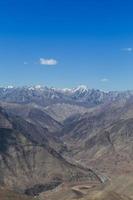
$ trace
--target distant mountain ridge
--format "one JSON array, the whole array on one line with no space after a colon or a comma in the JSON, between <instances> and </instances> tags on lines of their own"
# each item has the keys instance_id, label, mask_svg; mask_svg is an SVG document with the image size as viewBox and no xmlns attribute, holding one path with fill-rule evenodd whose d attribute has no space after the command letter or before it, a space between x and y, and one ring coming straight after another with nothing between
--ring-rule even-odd
<instances>
[{"instance_id":1,"label":"distant mountain ridge","mask_svg":"<svg viewBox=\"0 0 133 200\"><path fill-rule=\"evenodd\" d=\"M51 87L51 88L44 86L36 85L38 86L26 87L16 87L10 86L4 87L0 87L0 101L10 102L17 103L34 103L45 106L55 103L66 103L77 104L85 106L93 106L97 105L111 101L120 100L124 100L128 99L133 96L133 91L125 91L119 92L115 91L105 92L100 90L92 89L91 89L86 86L82 85L75 88L69 89L68 88L60 89Z\"/></svg>"}]
</instances>

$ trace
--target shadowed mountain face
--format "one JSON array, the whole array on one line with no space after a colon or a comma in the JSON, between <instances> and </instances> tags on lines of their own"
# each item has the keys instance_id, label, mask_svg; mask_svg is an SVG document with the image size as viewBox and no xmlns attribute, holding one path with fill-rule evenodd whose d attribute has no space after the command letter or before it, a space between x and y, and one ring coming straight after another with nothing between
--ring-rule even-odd
<instances>
[{"instance_id":1,"label":"shadowed mountain face","mask_svg":"<svg viewBox=\"0 0 133 200\"><path fill-rule=\"evenodd\" d=\"M122 103L118 102L110 103L100 108L91 115L87 113L82 115L78 117L67 119L65 122L64 128L62 132L62 139L69 147L71 152L69 156L74 155L75 159L81 162L88 164L99 171L99 170L108 174L120 174L128 172L132 172L133 168L133 159L132 155L133 151L132 147L133 141L133 104L131 99Z\"/></svg>"},{"instance_id":2,"label":"shadowed mountain face","mask_svg":"<svg viewBox=\"0 0 133 200\"><path fill-rule=\"evenodd\" d=\"M37 195L41 192L53 189L64 182L70 182L80 181L80 179L91 181L95 181L100 183L99 177L91 170L80 167L70 163L63 158L54 148L56 144L56 139L54 142L54 137L50 139L51 132L48 136L48 129L43 128L43 126L38 125L38 122L32 123L23 119L19 117L12 116L8 117L8 115L1 109L0 138L0 184L3 186L32 196Z\"/></svg>"},{"instance_id":3,"label":"shadowed mountain face","mask_svg":"<svg viewBox=\"0 0 133 200\"><path fill-rule=\"evenodd\" d=\"M114 195L108 187L101 185L106 180L113 180L116 175L132 175L133 165L133 94L131 91L127 92L110 92L106 93L98 90L91 90L83 86L70 90L59 90L52 88L1 88L0 91L0 156L0 185L7 189L23 193L30 196L38 196L40 193L40 198L47 199L47 194L49 200L64 199L71 199L75 198L100 200L105 199L129 199L133 195L130 189L132 182L126 187L126 191L130 191L130 195L123 196L113 188ZM56 195L49 193L55 191L55 187L59 189ZM79 187L80 183L88 185ZM114 184L119 185L115 179ZM92 185L91 192L88 188ZM62 189L64 192L64 197L62 194Z\"/></svg>"}]
</instances>

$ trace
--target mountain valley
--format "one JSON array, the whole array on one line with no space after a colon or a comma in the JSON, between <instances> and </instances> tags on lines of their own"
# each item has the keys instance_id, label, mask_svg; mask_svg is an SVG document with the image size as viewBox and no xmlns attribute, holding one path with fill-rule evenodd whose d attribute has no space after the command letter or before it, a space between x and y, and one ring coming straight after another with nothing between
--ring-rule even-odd
<instances>
[{"instance_id":1,"label":"mountain valley","mask_svg":"<svg viewBox=\"0 0 133 200\"><path fill-rule=\"evenodd\" d=\"M18 195L23 196L22 200L26 200L34 198L38 199L57 200L70 200L74 199L89 200L106 200L104 199L115 200L119 199L122 200L133 199L133 194L132 190L133 182L133 91L117 92L105 92L98 90L90 89L85 86L81 86L71 89L59 89L37 86L34 87L0 88L0 184L1 186L0 193L6 190L17 196L15 200L22 199ZM7 199L5 196L3 200Z\"/></svg>"}]
</instances>

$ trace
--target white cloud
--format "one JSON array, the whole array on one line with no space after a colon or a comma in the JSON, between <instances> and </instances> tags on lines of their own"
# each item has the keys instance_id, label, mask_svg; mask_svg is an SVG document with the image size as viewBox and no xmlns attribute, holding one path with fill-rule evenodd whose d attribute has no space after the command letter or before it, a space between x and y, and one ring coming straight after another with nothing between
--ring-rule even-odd
<instances>
[{"instance_id":1,"label":"white cloud","mask_svg":"<svg viewBox=\"0 0 133 200\"><path fill-rule=\"evenodd\" d=\"M127 48L123 48L122 51L131 52L133 51L133 48L129 47Z\"/></svg>"},{"instance_id":2,"label":"white cloud","mask_svg":"<svg viewBox=\"0 0 133 200\"><path fill-rule=\"evenodd\" d=\"M24 65L27 65L29 63L25 61L24 60Z\"/></svg>"},{"instance_id":3,"label":"white cloud","mask_svg":"<svg viewBox=\"0 0 133 200\"><path fill-rule=\"evenodd\" d=\"M40 63L42 65L57 65L58 61L54 59L50 59L40 58L39 64Z\"/></svg>"},{"instance_id":4,"label":"white cloud","mask_svg":"<svg viewBox=\"0 0 133 200\"><path fill-rule=\"evenodd\" d=\"M106 78L103 78L99 81L104 82L108 82L110 80Z\"/></svg>"}]
</instances>

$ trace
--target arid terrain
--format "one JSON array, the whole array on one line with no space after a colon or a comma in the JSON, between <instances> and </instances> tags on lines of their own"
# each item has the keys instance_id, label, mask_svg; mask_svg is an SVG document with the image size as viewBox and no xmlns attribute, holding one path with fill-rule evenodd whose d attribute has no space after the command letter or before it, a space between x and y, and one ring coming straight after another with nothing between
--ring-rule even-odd
<instances>
[{"instance_id":1,"label":"arid terrain","mask_svg":"<svg viewBox=\"0 0 133 200\"><path fill-rule=\"evenodd\" d=\"M30 200L34 199L41 200L71 200L75 199L88 200L133 200L133 105L133 91L117 92L104 92L97 90L89 89L85 86L81 86L70 90L62 90L44 87L0 88L0 187L0 199L5 200Z\"/></svg>"}]
</instances>

